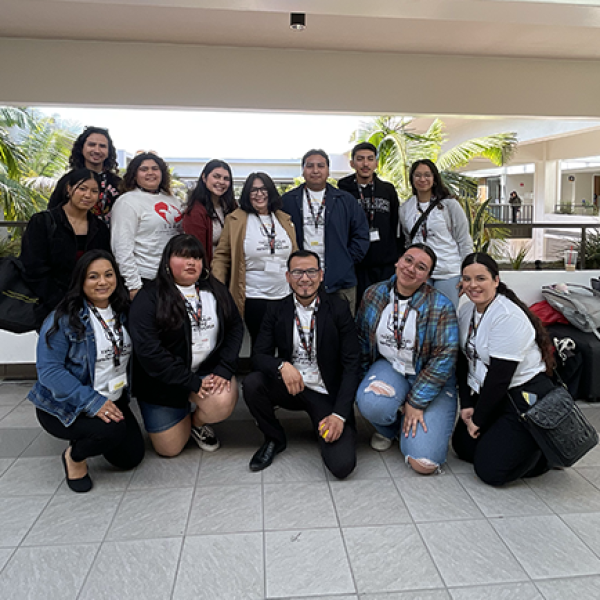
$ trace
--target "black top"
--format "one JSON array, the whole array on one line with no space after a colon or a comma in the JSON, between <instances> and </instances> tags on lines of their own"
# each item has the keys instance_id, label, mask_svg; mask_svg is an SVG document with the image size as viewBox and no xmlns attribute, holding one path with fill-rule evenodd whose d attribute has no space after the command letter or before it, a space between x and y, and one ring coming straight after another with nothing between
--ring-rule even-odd
<instances>
[{"instance_id":1,"label":"black top","mask_svg":"<svg viewBox=\"0 0 600 600\"><path fill-rule=\"evenodd\" d=\"M360 367L358 338L347 300L320 291L319 296L320 300L316 318L316 339L317 361L324 384L332 403L332 411L347 419L351 416L356 392L358 387ZM276 302L270 303L262 322L261 329L253 349L252 368L272 377L279 376L278 368L282 361L292 362L294 331L294 300L291 294Z\"/></svg>"},{"instance_id":2,"label":"black top","mask_svg":"<svg viewBox=\"0 0 600 600\"><path fill-rule=\"evenodd\" d=\"M201 386L201 377L212 373L228 380L232 378L235 372L244 332L243 323L233 300L227 288L218 281L214 284L222 287L229 306L229 319L225 320L223 308L217 302L217 314L219 329L216 347L200 366L197 372L191 371L192 357L192 333L190 320L186 317L179 328L160 332L156 319L157 301L157 288L156 281L151 281L138 292L130 308L129 329L134 349L132 380L132 392L138 399L148 403L176 408L186 407L190 391L198 393Z\"/></svg>"}]
</instances>

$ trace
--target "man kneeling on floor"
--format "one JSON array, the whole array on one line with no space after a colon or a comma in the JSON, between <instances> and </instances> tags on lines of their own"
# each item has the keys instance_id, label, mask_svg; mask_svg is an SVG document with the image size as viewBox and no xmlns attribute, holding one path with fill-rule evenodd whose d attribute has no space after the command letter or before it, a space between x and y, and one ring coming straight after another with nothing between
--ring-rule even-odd
<instances>
[{"instance_id":1,"label":"man kneeling on floor","mask_svg":"<svg viewBox=\"0 0 600 600\"><path fill-rule=\"evenodd\" d=\"M304 410L309 414L318 439L324 463L335 477L343 479L352 472L356 464L356 433L353 405L359 379L359 346L354 324L347 301L322 291L323 274L318 254L300 249L288 258L286 277L293 293L268 307L253 351L252 364L254 370L243 382L244 398L266 440L249 462L251 471L262 471L271 464L275 456L287 448L284 429L275 415L275 406L291 410Z\"/></svg>"}]
</instances>

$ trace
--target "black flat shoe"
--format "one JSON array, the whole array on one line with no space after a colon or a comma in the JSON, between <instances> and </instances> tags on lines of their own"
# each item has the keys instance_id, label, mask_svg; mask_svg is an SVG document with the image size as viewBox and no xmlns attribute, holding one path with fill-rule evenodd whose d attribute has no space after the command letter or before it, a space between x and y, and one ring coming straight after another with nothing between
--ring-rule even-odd
<instances>
[{"instance_id":1,"label":"black flat shoe","mask_svg":"<svg viewBox=\"0 0 600 600\"><path fill-rule=\"evenodd\" d=\"M77 479L71 479L69 478L66 460L66 449L61 456L65 472L66 480L68 487L73 491L77 493L85 493L90 491L93 487L93 483L88 473L84 477Z\"/></svg>"},{"instance_id":2,"label":"black flat shoe","mask_svg":"<svg viewBox=\"0 0 600 600\"><path fill-rule=\"evenodd\" d=\"M274 459L275 455L286 449L286 443L279 444L272 440L268 441L265 441L261 447L257 451L252 458L249 464L250 471L256 472L260 471L270 466Z\"/></svg>"}]
</instances>

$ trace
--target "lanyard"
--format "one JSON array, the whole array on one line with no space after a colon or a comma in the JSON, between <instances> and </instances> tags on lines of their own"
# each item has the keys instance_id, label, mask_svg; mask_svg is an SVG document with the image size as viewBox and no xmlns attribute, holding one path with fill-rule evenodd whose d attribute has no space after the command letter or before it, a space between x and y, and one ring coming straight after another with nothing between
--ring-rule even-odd
<instances>
[{"instance_id":1,"label":"lanyard","mask_svg":"<svg viewBox=\"0 0 600 600\"><path fill-rule=\"evenodd\" d=\"M394 336L396 344L398 350L400 350L402 341L403 333L410 310L410 301L408 301L401 320L400 324L398 323L399 311L399 305L400 299L398 294L396 290L394 290L393 324L394 326Z\"/></svg>"},{"instance_id":2,"label":"lanyard","mask_svg":"<svg viewBox=\"0 0 600 600\"><path fill-rule=\"evenodd\" d=\"M200 326L202 317L202 303L201 296L198 284L196 284L196 290L198 302L198 306L197 310L194 310L191 304L183 294L182 295L187 311L189 315L193 320L196 324L199 330Z\"/></svg>"},{"instance_id":3,"label":"lanyard","mask_svg":"<svg viewBox=\"0 0 600 600\"><path fill-rule=\"evenodd\" d=\"M364 195L364 189L358 182L355 177L363 209L367 212L369 223L371 229L374 220L375 214L375 195L374 191L375 187L374 179L371 184L371 195L368 204Z\"/></svg>"},{"instance_id":4,"label":"lanyard","mask_svg":"<svg viewBox=\"0 0 600 600\"><path fill-rule=\"evenodd\" d=\"M318 310L319 303L319 299L317 296L311 318L309 336L308 343L303 328L298 315L297 309L295 307L295 320L300 341L307 354L309 363L312 363L312 359L316 318L316 314Z\"/></svg>"},{"instance_id":5,"label":"lanyard","mask_svg":"<svg viewBox=\"0 0 600 600\"><path fill-rule=\"evenodd\" d=\"M261 217L258 215L259 222L262 230L269 242L270 250L271 255L275 254L275 239L276 235L275 228L275 224L273 216L270 212L269 215L271 222L271 229L270 234Z\"/></svg>"},{"instance_id":6,"label":"lanyard","mask_svg":"<svg viewBox=\"0 0 600 600\"><path fill-rule=\"evenodd\" d=\"M421 235L424 243L426 242L428 234L427 225L427 220L428 214L423 220L421 224ZM425 211L421 208L421 203L420 203L417 198L417 206L418 212L422 215L424 215ZM431 201L435 200L432 197Z\"/></svg>"},{"instance_id":7,"label":"lanyard","mask_svg":"<svg viewBox=\"0 0 600 600\"><path fill-rule=\"evenodd\" d=\"M476 307L474 307L470 322L465 348L465 353L469 359L475 361L479 359L475 346L475 342L478 330L488 309L492 302L489 303L482 314L477 324L475 323Z\"/></svg>"},{"instance_id":8,"label":"lanyard","mask_svg":"<svg viewBox=\"0 0 600 600\"><path fill-rule=\"evenodd\" d=\"M124 337L122 325L115 314L115 333L104 320L95 306L90 306L91 310L103 329L106 337L113 347L113 362L115 367L120 367L120 358L123 352L124 342Z\"/></svg>"},{"instance_id":9,"label":"lanyard","mask_svg":"<svg viewBox=\"0 0 600 600\"><path fill-rule=\"evenodd\" d=\"M326 192L324 194L316 217L314 211L312 204L311 199L308 188L305 185L305 192L308 205L311 214L314 221L315 231L318 231L318 229L325 206Z\"/></svg>"},{"instance_id":10,"label":"lanyard","mask_svg":"<svg viewBox=\"0 0 600 600\"><path fill-rule=\"evenodd\" d=\"M219 214L216 208L215 208L213 212L214 212L214 216L213 219L216 219L219 223L222 229L224 228L224 218L222 221Z\"/></svg>"}]
</instances>

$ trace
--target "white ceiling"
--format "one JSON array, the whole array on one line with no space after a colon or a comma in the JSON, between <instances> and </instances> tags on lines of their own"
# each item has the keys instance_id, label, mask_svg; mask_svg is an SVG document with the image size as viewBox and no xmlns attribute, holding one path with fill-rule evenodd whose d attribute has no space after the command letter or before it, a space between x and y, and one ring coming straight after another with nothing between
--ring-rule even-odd
<instances>
[{"instance_id":1,"label":"white ceiling","mask_svg":"<svg viewBox=\"0 0 600 600\"><path fill-rule=\"evenodd\" d=\"M492 0L314 0L239 0L0 0L0 37L82 40L150 42L220 46L379 52L452 55L584 59L600 59L600 6L598 0L566 0L559 2ZM290 9L307 13L307 29L301 33L289 30L289 13Z\"/></svg>"}]
</instances>

